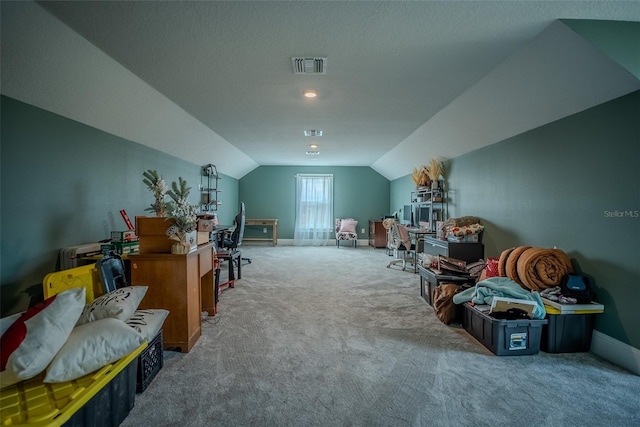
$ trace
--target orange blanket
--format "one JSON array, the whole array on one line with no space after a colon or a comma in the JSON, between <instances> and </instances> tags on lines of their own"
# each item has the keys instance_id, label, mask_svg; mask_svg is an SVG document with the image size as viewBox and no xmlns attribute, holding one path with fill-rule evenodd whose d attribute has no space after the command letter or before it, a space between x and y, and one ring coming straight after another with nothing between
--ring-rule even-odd
<instances>
[{"instance_id":1,"label":"orange blanket","mask_svg":"<svg viewBox=\"0 0 640 427\"><path fill-rule=\"evenodd\" d=\"M515 248L516 247L512 247L507 249L502 252L499 258L498 267L499 276L503 277L507 277L506 269L508 259L510 254Z\"/></svg>"},{"instance_id":2,"label":"orange blanket","mask_svg":"<svg viewBox=\"0 0 640 427\"><path fill-rule=\"evenodd\" d=\"M520 278L517 266L518 266L518 262L522 254L526 251L532 247L529 246L520 246L515 248L509 253L508 258L506 262L505 268L507 277L516 282L522 286L524 281Z\"/></svg>"},{"instance_id":3,"label":"orange blanket","mask_svg":"<svg viewBox=\"0 0 640 427\"><path fill-rule=\"evenodd\" d=\"M560 285L564 277L568 274L573 272L573 268L570 260L567 254L563 251L559 249L548 249L533 247L527 249L520 254L517 260L517 275L522 286L534 291L539 291Z\"/></svg>"}]
</instances>

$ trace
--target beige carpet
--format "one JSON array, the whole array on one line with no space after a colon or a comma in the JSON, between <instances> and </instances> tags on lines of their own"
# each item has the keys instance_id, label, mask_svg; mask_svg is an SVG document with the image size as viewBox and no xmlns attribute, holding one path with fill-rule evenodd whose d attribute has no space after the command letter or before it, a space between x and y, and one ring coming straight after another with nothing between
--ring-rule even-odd
<instances>
[{"instance_id":1,"label":"beige carpet","mask_svg":"<svg viewBox=\"0 0 640 427\"><path fill-rule=\"evenodd\" d=\"M446 326L437 320L432 309L419 295L419 275L385 267L390 259L382 249L319 247L267 247L245 246L242 253L254 262L243 266L243 277L234 288L222 293L218 315L204 322L202 336L189 354L165 352L165 366L144 393L137 395L134 408L122 426L485 426L640 426L640 377L614 366L589 353L496 357L459 326Z\"/></svg>"}]
</instances>

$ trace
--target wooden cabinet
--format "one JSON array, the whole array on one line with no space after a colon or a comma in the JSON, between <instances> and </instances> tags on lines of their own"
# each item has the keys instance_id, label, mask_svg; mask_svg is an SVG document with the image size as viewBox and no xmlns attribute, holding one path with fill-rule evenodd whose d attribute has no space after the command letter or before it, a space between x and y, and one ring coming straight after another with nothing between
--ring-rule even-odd
<instances>
[{"instance_id":1,"label":"wooden cabinet","mask_svg":"<svg viewBox=\"0 0 640 427\"><path fill-rule=\"evenodd\" d=\"M474 262L484 258L484 245L481 243L463 243L451 242L433 237L429 236L424 236L423 252L434 256L441 255L453 258L467 262Z\"/></svg>"},{"instance_id":2,"label":"wooden cabinet","mask_svg":"<svg viewBox=\"0 0 640 427\"><path fill-rule=\"evenodd\" d=\"M382 226L382 221L369 220L369 246L376 248L386 248L387 240L387 235L386 237L387 230Z\"/></svg>"},{"instance_id":3,"label":"wooden cabinet","mask_svg":"<svg viewBox=\"0 0 640 427\"><path fill-rule=\"evenodd\" d=\"M129 256L131 267L131 284L148 286L147 292L139 307L143 309L162 308L170 312L163 326L164 344L165 348L179 347L182 352L188 352L193 346L201 335L201 315L203 308L211 314L215 314L214 275L213 264L213 244L205 244L189 254L177 255L166 253L153 253L134 255Z\"/></svg>"}]
</instances>

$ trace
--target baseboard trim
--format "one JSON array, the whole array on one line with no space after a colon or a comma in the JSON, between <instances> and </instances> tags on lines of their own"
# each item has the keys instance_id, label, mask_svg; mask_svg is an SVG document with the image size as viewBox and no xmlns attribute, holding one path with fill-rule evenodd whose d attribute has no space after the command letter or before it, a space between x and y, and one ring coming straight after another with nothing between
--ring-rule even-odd
<instances>
[{"instance_id":1,"label":"baseboard trim","mask_svg":"<svg viewBox=\"0 0 640 427\"><path fill-rule=\"evenodd\" d=\"M611 362L640 376L640 350L613 338L598 331L594 330L592 335L591 352Z\"/></svg>"},{"instance_id":2,"label":"baseboard trim","mask_svg":"<svg viewBox=\"0 0 640 427\"><path fill-rule=\"evenodd\" d=\"M279 238L277 242L279 246L293 246L293 239L281 239ZM368 239L358 239L357 244L358 247L363 247L368 246ZM326 241L326 246L336 246L335 239ZM354 246L349 242L345 242L345 247L352 246L350 247ZM255 245L256 242L252 241L251 240L250 244ZM267 242L269 246L272 242Z\"/></svg>"}]
</instances>

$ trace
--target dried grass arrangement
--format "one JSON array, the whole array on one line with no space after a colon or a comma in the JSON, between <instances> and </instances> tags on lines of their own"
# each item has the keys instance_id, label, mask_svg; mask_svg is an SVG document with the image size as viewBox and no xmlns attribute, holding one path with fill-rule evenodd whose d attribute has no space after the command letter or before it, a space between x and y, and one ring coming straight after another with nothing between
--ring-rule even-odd
<instances>
[{"instance_id":1,"label":"dried grass arrangement","mask_svg":"<svg viewBox=\"0 0 640 427\"><path fill-rule=\"evenodd\" d=\"M426 166L421 166L421 167L413 169L412 180L417 187L426 187L430 185L431 181L429 168Z\"/></svg>"},{"instance_id":2,"label":"dried grass arrangement","mask_svg":"<svg viewBox=\"0 0 640 427\"><path fill-rule=\"evenodd\" d=\"M439 159L432 158L429 163L429 165L427 168L429 177L431 181L438 181L440 177L444 175L444 169L442 161L438 160Z\"/></svg>"}]
</instances>

